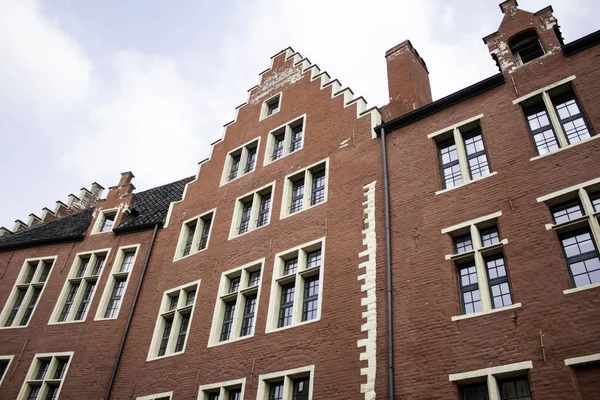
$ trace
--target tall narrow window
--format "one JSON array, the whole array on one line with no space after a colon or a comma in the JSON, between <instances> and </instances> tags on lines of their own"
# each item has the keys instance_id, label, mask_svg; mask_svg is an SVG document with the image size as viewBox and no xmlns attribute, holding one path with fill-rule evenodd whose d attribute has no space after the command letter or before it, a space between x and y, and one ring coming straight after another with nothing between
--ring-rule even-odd
<instances>
[{"instance_id":1,"label":"tall narrow window","mask_svg":"<svg viewBox=\"0 0 600 400\"><path fill-rule=\"evenodd\" d=\"M254 171L256 166L256 160L259 142L259 139L255 139L231 151L227 155L221 183L223 185Z\"/></svg>"},{"instance_id":2,"label":"tall narrow window","mask_svg":"<svg viewBox=\"0 0 600 400\"><path fill-rule=\"evenodd\" d=\"M468 314L482 311L481 300L475 263L471 263L459 266L460 284L461 296L463 308L463 313Z\"/></svg>"},{"instance_id":3,"label":"tall narrow window","mask_svg":"<svg viewBox=\"0 0 600 400\"><path fill-rule=\"evenodd\" d=\"M450 188L462 184L461 168L459 163L457 147L453 140L442 143L439 145L442 173L444 188Z\"/></svg>"},{"instance_id":4,"label":"tall narrow window","mask_svg":"<svg viewBox=\"0 0 600 400\"><path fill-rule=\"evenodd\" d=\"M255 325L255 316L258 308L260 287L260 278L264 260L259 260L223 273L221 280L213 318L209 342L209 346L222 344L253 336Z\"/></svg>"},{"instance_id":5,"label":"tall narrow window","mask_svg":"<svg viewBox=\"0 0 600 400\"><path fill-rule=\"evenodd\" d=\"M558 149L559 147L558 141L546 110L543 105L539 105L532 108L525 110L525 113L530 131L538 154L540 155L548 153Z\"/></svg>"},{"instance_id":6,"label":"tall narrow window","mask_svg":"<svg viewBox=\"0 0 600 400\"><path fill-rule=\"evenodd\" d=\"M275 136L274 137L274 142L273 151L271 159L273 161L283 157L284 149L285 133L282 133Z\"/></svg>"},{"instance_id":7,"label":"tall narrow window","mask_svg":"<svg viewBox=\"0 0 600 400\"><path fill-rule=\"evenodd\" d=\"M468 166L471 179L474 179L489 175L490 172L487 157L482 138L481 131L478 129L464 134L464 139L467 157Z\"/></svg>"},{"instance_id":8,"label":"tall narrow window","mask_svg":"<svg viewBox=\"0 0 600 400\"><path fill-rule=\"evenodd\" d=\"M294 380L293 395L292 400L309 400L309 394L310 380L307 376L303 378L299 378Z\"/></svg>"},{"instance_id":9,"label":"tall narrow window","mask_svg":"<svg viewBox=\"0 0 600 400\"><path fill-rule=\"evenodd\" d=\"M517 35L509 41L509 46L513 54L517 66L520 66L541 56L544 55L544 51L536 33L534 30L528 30Z\"/></svg>"},{"instance_id":10,"label":"tall narrow window","mask_svg":"<svg viewBox=\"0 0 600 400\"><path fill-rule=\"evenodd\" d=\"M591 234L588 228L565 234L561 237L561 242L565 256L572 278L575 287L580 287L600 282L600 259L598 251Z\"/></svg>"},{"instance_id":11,"label":"tall narrow window","mask_svg":"<svg viewBox=\"0 0 600 400\"><path fill-rule=\"evenodd\" d=\"M291 283L283 286L281 290L280 308L279 311L278 328L285 327L291 325L292 321L292 316L294 301L295 284Z\"/></svg>"},{"instance_id":12,"label":"tall narrow window","mask_svg":"<svg viewBox=\"0 0 600 400\"><path fill-rule=\"evenodd\" d=\"M294 152L300 149L302 145L303 131L303 125L301 120L300 123L292 127L292 131L290 149L289 148L290 153Z\"/></svg>"},{"instance_id":13,"label":"tall narrow window","mask_svg":"<svg viewBox=\"0 0 600 400\"><path fill-rule=\"evenodd\" d=\"M83 321L86 319L88 309L93 298L97 284L105 264L108 254L108 250L102 250L91 253L83 253L77 255L71 268L64 286L54 311L51 318L51 322L56 323Z\"/></svg>"},{"instance_id":14,"label":"tall narrow window","mask_svg":"<svg viewBox=\"0 0 600 400\"><path fill-rule=\"evenodd\" d=\"M271 199L275 184L274 182L251 193L246 194L237 198L233 216L229 239L232 239L236 237L255 230L263 226L268 225L270 221Z\"/></svg>"},{"instance_id":15,"label":"tall narrow window","mask_svg":"<svg viewBox=\"0 0 600 400\"><path fill-rule=\"evenodd\" d=\"M304 189L304 178L293 183L292 190L292 195L290 209L290 214L294 213L301 210L303 205Z\"/></svg>"},{"instance_id":16,"label":"tall narrow window","mask_svg":"<svg viewBox=\"0 0 600 400\"><path fill-rule=\"evenodd\" d=\"M269 385L269 400L283 400L284 398L284 383L282 382L274 382Z\"/></svg>"},{"instance_id":17,"label":"tall narrow window","mask_svg":"<svg viewBox=\"0 0 600 400\"><path fill-rule=\"evenodd\" d=\"M555 108L563 130L569 144L576 143L591 137L591 134L576 97L573 91L569 91L563 95L552 98L552 102Z\"/></svg>"},{"instance_id":18,"label":"tall narrow window","mask_svg":"<svg viewBox=\"0 0 600 400\"><path fill-rule=\"evenodd\" d=\"M165 292L160 306L159 315L154 332L152 343L148 356L148 361L160 357L175 355L184 351L193 314L198 286L198 282L194 282Z\"/></svg>"},{"instance_id":19,"label":"tall narrow window","mask_svg":"<svg viewBox=\"0 0 600 400\"><path fill-rule=\"evenodd\" d=\"M0 385L1 385L8 370L10 364L14 356L0 356Z\"/></svg>"},{"instance_id":20,"label":"tall narrow window","mask_svg":"<svg viewBox=\"0 0 600 400\"><path fill-rule=\"evenodd\" d=\"M265 165L285 157L302 149L304 141L306 117L303 115L277 128L270 131L267 140L267 150L264 163Z\"/></svg>"},{"instance_id":21,"label":"tall narrow window","mask_svg":"<svg viewBox=\"0 0 600 400\"><path fill-rule=\"evenodd\" d=\"M194 254L207 248L209 241L213 216L214 218L214 209L201 215L188 220L183 223L178 245L174 258L175 261L181 258Z\"/></svg>"},{"instance_id":22,"label":"tall narrow window","mask_svg":"<svg viewBox=\"0 0 600 400\"><path fill-rule=\"evenodd\" d=\"M0 327L16 327L27 326L32 316L42 294L50 274L56 258L45 258L26 259L0 316Z\"/></svg>"},{"instance_id":23,"label":"tall narrow window","mask_svg":"<svg viewBox=\"0 0 600 400\"><path fill-rule=\"evenodd\" d=\"M270 207L271 203L271 192L261 197L260 207L257 222L257 227L259 227L267 224L269 220Z\"/></svg>"},{"instance_id":24,"label":"tall narrow window","mask_svg":"<svg viewBox=\"0 0 600 400\"><path fill-rule=\"evenodd\" d=\"M119 249L111 269L111 273L108 279L96 314L95 319L108 319L117 318L120 310L129 279L129 276L134 266L139 245L133 246L124 246Z\"/></svg>"},{"instance_id":25,"label":"tall narrow window","mask_svg":"<svg viewBox=\"0 0 600 400\"><path fill-rule=\"evenodd\" d=\"M247 232L249 228L251 216L252 208L252 200L246 202L243 206L240 224L238 231L239 235L240 234Z\"/></svg>"},{"instance_id":26,"label":"tall narrow window","mask_svg":"<svg viewBox=\"0 0 600 400\"><path fill-rule=\"evenodd\" d=\"M241 158L241 152L238 154L230 156L232 157L230 172L228 178L229 181L233 180L237 178L239 166Z\"/></svg>"},{"instance_id":27,"label":"tall narrow window","mask_svg":"<svg viewBox=\"0 0 600 400\"><path fill-rule=\"evenodd\" d=\"M244 171L245 174L253 171L255 167L256 163L257 147L256 146L248 148L247 159L245 164Z\"/></svg>"},{"instance_id":28,"label":"tall narrow window","mask_svg":"<svg viewBox=\"0 0 600 400\"><path fill-rule=\"evenodd\" d=\"M203 250L207 247L210 230L212 222L212 215L209 215L203 218L202 219L202 230L200 240L198 246L198 251Z\"/></svg>"},{"instance_id":29,"label":"tall narrow window","mask_svg":"<svg viewBox=\"0 0 600 400\"><path fill-rule=\"evenodd\" d=\"M319 277L317 276L305 280L304 297L303 301L302 322L307 321L315 319L317 316L318 303L319 285Z\"/></svg>"},{"instance_id":30,"label":"tall narrow window","mask_svg":"<svg viewBox=\"0 0 600 400\"><path fill-rule=\"evenodd\" d=\"M43 399L48 400L53 399L57 399L62 388L62 385L66 377L70 362L73 356L73 352L67 352L63 353L41 354L36 354L30 367L18 397L18 399Z\"/></svg>"},{"instance_id":31,"label":"tall narrow window","mask_svg":"<svg viewBox=\"0 0 600 400\"><path fill-rule=\"evenodd\" d=\"M311 206L318 204L324 201L325 197L325 170L320 170L322 171L315 172L312 177L312 185L311 202Z\"/></svg>"}]
</instances>

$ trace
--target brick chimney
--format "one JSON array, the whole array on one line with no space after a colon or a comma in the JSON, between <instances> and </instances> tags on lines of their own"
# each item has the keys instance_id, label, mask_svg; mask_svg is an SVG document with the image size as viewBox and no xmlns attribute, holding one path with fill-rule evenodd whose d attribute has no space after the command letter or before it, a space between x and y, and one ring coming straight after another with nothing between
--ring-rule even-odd
<instances>
[{"instance_id":1,"label":"brick chimney","mask_svg":"<svg viewBox=\"0 0 600 400\"><path fill-rule=\"evenodd\" d=\"M387 120L392 119L421 107L432 102L432 98L429 77L429 73L426 64L414 48L408 39L390 49L386 52L389 98L390 103L384 107L384 118Z\"/></svg>"}]
</instances>

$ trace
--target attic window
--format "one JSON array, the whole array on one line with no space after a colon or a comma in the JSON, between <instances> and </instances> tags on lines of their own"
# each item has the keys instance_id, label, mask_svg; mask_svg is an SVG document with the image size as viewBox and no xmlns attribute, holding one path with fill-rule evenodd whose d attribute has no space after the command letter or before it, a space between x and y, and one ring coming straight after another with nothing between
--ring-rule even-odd
<instances>
[{"instance_id":1,"label":"attic window","mask_svg":"<svg viewBox=\"0 0 600 400\"><path fill-rule=\"evenodd\" d=\"M520 66L541 56L544 55L544 51L537 35L535 31L530 30L525 32L524 32L517 35L509 41L510 48L514 56L516 65Z\"/></svg>"}]
</instances>

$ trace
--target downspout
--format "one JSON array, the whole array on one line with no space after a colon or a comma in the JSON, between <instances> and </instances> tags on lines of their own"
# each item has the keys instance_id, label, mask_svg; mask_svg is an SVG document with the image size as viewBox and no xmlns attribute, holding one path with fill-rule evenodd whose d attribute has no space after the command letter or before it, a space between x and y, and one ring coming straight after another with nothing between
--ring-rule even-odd
<instances>
[{"instance_id":1,"label":"downspout","mask_svg":"<svg viewBox=\"0 0 600 400\"><path fill-rule=\"evenodd\" d=\"M136 304L138 299L141 288L155 240L159 224L155 224L153 232L142 270L138 282L136 290L125 327L111 374L110 380L103 400L109 400L110 394L116 375L120 360L121 359L125 343L131 323Z\"/></svg>"},{"instance_id":2,"label":"downspout","mask_svg":"<svg viewBox=\"0 0 600 400\"><path fill-rule=\"evenodd\" d=\"M387 347L387 366L388 388L388 400L395 400L394 389L394 368L393 351L392 298L392 280L391 257L391 242L390 219L389 191L386 143L385 128L381 127L381 131L383 180L384 194L385 241L386 263L386 313Z\"/></svg>"}]
</instances>

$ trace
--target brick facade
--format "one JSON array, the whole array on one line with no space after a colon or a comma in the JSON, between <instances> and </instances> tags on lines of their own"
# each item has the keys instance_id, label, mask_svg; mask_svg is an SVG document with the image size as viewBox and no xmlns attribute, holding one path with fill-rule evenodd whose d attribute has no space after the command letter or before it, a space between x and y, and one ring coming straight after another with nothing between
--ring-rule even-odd
<instances>
[{"instance_id":1,"label":"brick facade","mask_svg":"<svg viewBox=\"0 0 600 400\"><path fill-rule=\"evenodd\" d=\"M0 399L16 398L36 353L74 352L59 398L104 398L124 332L126 339L109 398L128 399L172 392L172 399L199 398L200 387L244 379L244 399L255 399L268 385L260 379L283 371L312 370L310 398L333 400L389 398L387 362L386 241L380 128L385 129L389 178L394 385L395 399L460 399L464 385L485 381L485 375L463 378L461 374L488 369L493 372L512 364L531 365L514 373L528 378L532 399L593 399L600 391L597 360L568 367L564 360L600 354L597 286L570 292L573 287L557 233L545 226L552 223L551 213L541 197L600 177L600 140L595 136L581 143L538 158L518 98L574 75L570 83L583 109L591 131L597 134L600 124L600 75L597 71L598 45L564 54L550 8L533 14L517 9L515 0L500 5L505 17L498 31L484 39L501 69L493 85L432 103L427 68L408 41L387 52L390 102L379 111L365 102L291 48L276 54L248 96L194 177L144 195L135 193L131 173L124 173L118 185L110 188L106 200L95 202L87 233L77 240L40 244L26 241L3 247L3 242L27 234L61 220L48 221L0 238L0 304L4 308L26 258L58 256L28 327L0 329L0 356L14 355L0 388ZM457 262L446 258L455 251L451 235L442 229L500 211L497 223L508 274L513 302L520 305L474 316L462 316ZM324 237L319 283L323 287L319 319L284 329L267 329L268 310L279 312L279 297L271 295L273 286L285 281L273 276L278 254ZM253 337L215 345L208 345L223 272L263 259ZM479 124L493 175L444 191L436 139L427 136L479 115ZM48 324L77 253L99 249L111 249L85 322ZM164 292L198 280L198 287L184 351L164 358L149 354ZM326 201L281 219L290 175L326 160ZM94 320L118 247L140 244L118 317L112 320ZM237 198L272 183L270 224L230 239ZM301 116L305 117L302 149L270 162L270 133ZM185 222L214 209L207 248L181 258ZM516 34L535 27L546 55L516 67L506 43ZM231 151L259 137L255 170L227 183L223 170ZM118 209L114 233L92 233L103 211ZM264 102L280 93L279 111L265 118ZM144 266L145 271L129 328L125 328ZM510 376L500 374L486 382Z\"/></svg>"}]
</instances>

